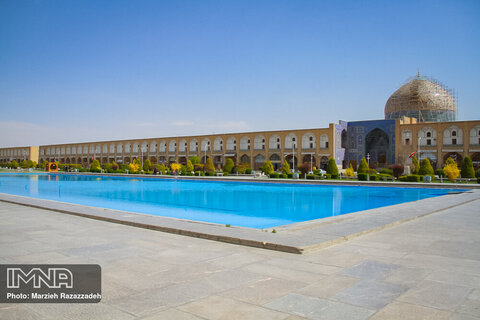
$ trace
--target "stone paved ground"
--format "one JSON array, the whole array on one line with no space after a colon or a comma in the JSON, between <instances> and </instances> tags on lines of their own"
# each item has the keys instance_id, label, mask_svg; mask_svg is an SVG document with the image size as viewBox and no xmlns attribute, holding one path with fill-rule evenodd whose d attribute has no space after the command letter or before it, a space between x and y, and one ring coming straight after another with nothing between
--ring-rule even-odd
<instances>
[{"instance_id":1,"label":"stone paved ground","mask_svg":"<svg viewBox=\"0 0 480 320\"><path fill-rule=\"evenodd\" d=\"M0 304L0 319L305 319L444 319L469 320L480 319L480 200L468 203L393 227L359 237L347 242L303 255L298 255L240 246L147 230L12 204L0 203L0 263L96 263L102 265L103 287L103 301L97 304Z\"/></svg>"}]
</instances>

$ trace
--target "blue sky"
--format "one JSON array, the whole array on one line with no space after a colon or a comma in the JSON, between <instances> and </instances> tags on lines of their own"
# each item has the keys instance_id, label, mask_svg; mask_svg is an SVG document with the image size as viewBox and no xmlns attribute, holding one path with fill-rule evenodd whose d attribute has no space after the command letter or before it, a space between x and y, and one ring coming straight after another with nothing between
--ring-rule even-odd
<instances>
[{"instance_id":1,"label":"blue sky","mask_svg":"<svg viewBox=\"0 0 480 320\"><path fill-rule=\"evenodd\" d=\"M480 119L480 111L477 94L480 88L480 1L261 1L172 1L104 1L0 0L0 147L16 145L37 145L55 143L232 132L324 127L339 120L382 119L386 99L420 68L421 74L433 77L458 91L458 120Z\"/></svg>"}]
</instances>

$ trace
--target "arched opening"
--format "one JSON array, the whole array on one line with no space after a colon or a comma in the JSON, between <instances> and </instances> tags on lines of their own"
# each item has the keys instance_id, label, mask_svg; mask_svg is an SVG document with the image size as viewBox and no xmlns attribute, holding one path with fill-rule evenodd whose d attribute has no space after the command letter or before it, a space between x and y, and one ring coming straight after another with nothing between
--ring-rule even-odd
<instances>
[{"instance_id":1,"label":"arched opening","mask_svg":"<svg viewBox=\"0 0 480 320\"><path fill-rule=\"evenodd\" d=\"M290 154L285 157L285 159L289 165L292 171L294 170L298 165L298 160L296 156L294 157ZM294 167L295 165L295 168Z\"/></svg>"},{"instance_id":2,"label":"arched opening","mask_svg":"<svg viewBox=\"0 0 480 320\"><path fill-rule=\"evenodd\" d=\"M477 153L473 153L471 157L473 165L475 170L479 170L480 168L480 152L475 152Z\"/></svg>"},{"instance_id":3,"label":"arched opening","mask_svg":"<svg viewBox=\"0 0 480 320\"><path fill-rule=\"evenodd\" d=\"M323 156L320 161L320 167L322 170L326 170L328 165L329 159L327 158L329 157Z\"/></svg>"},{"instance_id":4,"label":"arched opening","mask_svg":"<svg viewBox=\"0 0 480 320\"><path fill-rule=\"evenodd\" d=\"M344 128L344 130L342 130L341 137L341 148L347 148L347 132Z\"/></svg>"},{"instance_id":5,"label":"arched opening","mask_svg":"<svg viewBox=\"0 0 480 320\"><path fill-rule=\"evenodd\" d=\"M150 157L150 161L152 165L158 164L157 163L157 158L155 156L151 156L153 157Z\"/></svg>"},{"instance_id":6,"label":"arched opening","mask_svg":"<svg viewBox=\"0 0 480 320\"><path fill-rule=\"evenodd\" d=\"M250 165L250 157L245 154L241 156L240 161L242 164L246 164Z\"/></svg>"},{"instance_id":7,"label":"arched opening","mask_svg":"<svg viewBox=\"0 0 480 320\"><path fill-rule=\"evenodd\" d=\"M453 152L451 152L444 155L443 160L444 164L446 162L449 157L451 157L457 164L457 165L459 169L463 161L463 157L459 153Z\"/></svg>"},{"instance_id":8,"label":"arched opening","mask_svg":"<svg viewBox=\"0 0 480 320\"><path fill-rule=\"evenodd\" d=\"M365 141L366 145L366 149L365 153L370 155L370 163L377 165L383 165L387 164L388 152L390 143L389 142L389 138L387 134L383 130L376 128L367 134Z\"/></svg>"},{"instance_id":9,"label":"arched opening","mask_svg":"<svg viewBox=\"0 0 480 320\"><path fill-rule=\"evenodd\" d=\"M272 154L269 159L272 163L275 171L279 170L281 166L282 165L280 156L277 154Z\"/></svg>"},{"instance_id":10,"label":"arched opening","mask_svg":"<svg viewBox=\"0 0 480 320\"><path fill-rule=\"evenodd\" d=\"M264 156L259 154L260 155L257 155L254 159L255 161L254 166L254 170L259 170L262 165L263 165L265 161L265 157Z\"/></svg>"},{"instance_id":11,"label":"arched opening","mask_svg":"<svg viewBox=\"0 0 480 320\"><path fill-rule=\"evenodd\" d=\"M178 159L178 163L182 165L186 165L187 163L187 158L182 156L183 157L179 157Z\"/></svg>"}]
</instances>

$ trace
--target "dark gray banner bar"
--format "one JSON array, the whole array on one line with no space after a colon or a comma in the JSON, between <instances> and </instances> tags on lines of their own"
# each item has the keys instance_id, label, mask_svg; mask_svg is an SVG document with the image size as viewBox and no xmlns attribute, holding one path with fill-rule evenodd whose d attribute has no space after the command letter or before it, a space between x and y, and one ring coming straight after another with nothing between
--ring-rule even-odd
<instances>
[{"instance_id":1,"label":"dark gray banner bar","mask_svg":"<svg viewBox=\"0 0 480 320\"><path fill-rule=\"evenodd\" d=\"M0 303L98 303L101 299L101 267L95 264L69 265L40 265L10 264L8 265L0 265Z\"/></svg>"}]
</instances>

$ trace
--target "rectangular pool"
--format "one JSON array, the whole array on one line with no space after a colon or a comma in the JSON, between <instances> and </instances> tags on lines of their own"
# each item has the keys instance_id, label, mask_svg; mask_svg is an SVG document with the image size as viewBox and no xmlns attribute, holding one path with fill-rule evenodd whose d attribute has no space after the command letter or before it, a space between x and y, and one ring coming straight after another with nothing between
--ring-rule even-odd
<instances>
[{"instance_id":1,"label":"rectangular pool","mask_svg":"<svg viewBox=\"0 0 480 320\"><path fill-rule=\"evenodd\" d=\"M441 189L382 187L309 185L305 184L211 181L96 176L90 175L38 174L0 174L0 193L11 194L105 208L192 220L254 228L267 228L299 222L334 216L407 202L444 195L457 190Z\"/></svg>"}]
</instances>

